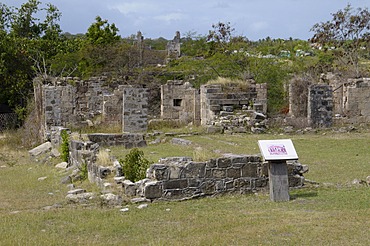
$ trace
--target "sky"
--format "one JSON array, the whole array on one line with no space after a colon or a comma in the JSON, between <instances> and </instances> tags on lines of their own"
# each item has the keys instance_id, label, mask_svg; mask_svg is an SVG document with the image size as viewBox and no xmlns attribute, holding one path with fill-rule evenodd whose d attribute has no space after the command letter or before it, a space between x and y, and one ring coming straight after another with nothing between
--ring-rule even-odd
<instances>
[{"instance_id":1,"label":"sky","mask_svg":"<svg viewBox=\"0 0 370 246\"><path fill-rule=\"evenodd\" d=\"M355 8L361 7L370 9L370 0L40 0L43 7L47 3L51 3L57 7L62 14L60 23L62 30L73 34L86 33L89 26L95 22L95 17L99 16L110 24L114 23L119 28L121 37L128 37L141 31L144 37L153 39L161 37L169 40L175 36L176 31L180 31L181 35L204 36L212 29L212 25L219 22L228 23L234 28L233 36L242 36L254 41L268 37L286 39L290 38L306 40L314 36L310 30L314 24L331 20L332 14L346 7L348 3ZM8 6L18 7L27 0L0 0Z\"/></svg>"}]
</instances>

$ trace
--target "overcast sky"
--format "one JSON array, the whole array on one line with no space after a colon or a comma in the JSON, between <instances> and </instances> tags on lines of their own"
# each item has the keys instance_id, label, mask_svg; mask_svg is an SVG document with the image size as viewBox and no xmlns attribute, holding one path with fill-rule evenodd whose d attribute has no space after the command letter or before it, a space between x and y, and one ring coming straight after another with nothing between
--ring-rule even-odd
<instances>
[{"instance_id":1,"label":"overcast sky","mask_svg":"<svg viewBox=\"0 0 370 246\"><path fill-rule=\"evenodd\" d=\"M99 16L118 27L123 38L141 31L145 38L154 38L163 37L171 40L179 30L182 36L192 32L201 35L206 35L213 25L219 22L229 22L235 30L234 35L240 35L252 40L256 40L268 37L275 38L286 38L309 39L314 34L309 31L315 23L324 22L332 19L331 13L334 13L343 8L349 3L356 8L370 8L370 0L40 0L43 4L51 3L58 7L62 15L60 22L62 30L73 34L86 32L89 26L95 21L95 17ZM0 0L7 5L18 7L27 0Z\"/></svg>"}]
</instances>

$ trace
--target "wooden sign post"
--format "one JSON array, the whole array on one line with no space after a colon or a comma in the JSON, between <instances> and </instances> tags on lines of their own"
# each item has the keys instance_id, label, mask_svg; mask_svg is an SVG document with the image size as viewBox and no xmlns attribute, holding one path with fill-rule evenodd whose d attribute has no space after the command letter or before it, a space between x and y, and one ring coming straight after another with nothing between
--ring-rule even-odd
<instances>
[{"instance_id":1,"label":"wooden sign post","mask_svg":"<svg viewBox=\"0 0 370 246\"><path fill-rule=\"evenodd\" d=\"M289 187L287 165L286 160L297 160L298 157L292 142L290 139L282 139L280 140L259 140L258 144L263 157L269 164L269 177L270 199L275 202L284 201L289 201L290 198L289 193Z\"/></svg>"}]
</instances>

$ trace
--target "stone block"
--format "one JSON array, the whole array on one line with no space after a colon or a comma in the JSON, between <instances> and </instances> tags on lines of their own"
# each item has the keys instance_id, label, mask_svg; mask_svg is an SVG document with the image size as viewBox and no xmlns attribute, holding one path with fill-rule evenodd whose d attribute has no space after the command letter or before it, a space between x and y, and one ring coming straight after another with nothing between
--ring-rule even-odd
<instances>
[{"instance_id":1,"label":"stone block","mask_svg":"<svg viewBox=\"0 0 370 246\"><path fill-rule=\"evenodd\" d=\"M32 157L36 157L51 151L52 149L52 144L50 142L46 142L42 144L29 151L29 153Z\"/></svg>"},{"instance_id":2,"label":"stone block","mask_svg":"<svg viewBox=\"0 0 370 246\"><path fill-rule=\"evenodd\" d=\"M135 183L134 183L129 180L124 180L123 183L122 182L125 192L125 194L129 196L134 196L136 195L136 191L137 187L136 187Z\"/></svg>"},{"instance_id":3,"label":"stone block","mask_svg":"<svg viewBox=\"0 0 370 246\"><path fill-rule=\"evenodd\" d=\"M208 180L202 183L200 188L201 192L207 195L211 195L215 193L215 181L211 180Z\"/></svg>"},{"instance_id":4,"label":"stone block","mask_svg":"<svg viewBox=\"0 0 370 246\"><path fill-rule=\"evenodd\" d=\"M217 192L221 192L225 190L225 185L223 180L219 180L215 182L215 191Z\"/></svg>"},{"instance_id":5,"label":"stone block","mask_svg":"<svg viewBox=\"0 0 370 246\"><path fill-rule=\"evenodd\" d=\"M181 177L182 178L203 178L205 175L206 163L202 162L189 162L189 164L188 162L182 170Z\"/></svg>"},{"instance_id":6,"label":"stone block","mask_svg":"<svg viewBox=\"0 0 370 246\"><path fill-rule=\"evenodd\" d=\"M167 189L169 190L165 190L163 196L167 198L172 199L183 198L183 196L184 190L182 189Z\"/></svg>"},{"instance_id":7,"label":"stone block","mask_svg":"<svg viewBox=\"0 0 370 246\"><path fill-rule=\"evenodd\" d=\"M200 180L202 179L188 179L188 187L193 188L201 187L200 186L202 181Z\"/></svg>"},{"instance_id":8,"label":"stone block","mask_svg":"<svg viewBox=\"0 0 370 246\"><path fill-rule=\"evenodd\" d=\"M144 194L145 198L150 199L156 199L162 197L162 183L158 181L151 181L153 182L149 182L145 183L144 192Z\"/></svg>"},{"instance_id":9,"label":"stone block","mask_svg":"<svg viewBox=\"0 0 370 246\"><path fill-rule=\"evenodd\" d=\"M209 168L213 168L217 167L217 159L211 159L206 162L206 167Z\"/></svg>"},{"instance_id":10,"label":"stone block","mask_svg":"<svg viewBox=\"0 0 370 246\"><path fill-rule=\"evenodd\" d=\"M226 176L226 169L222 169L216 168L218 169L212 169L212 177L218 179L225 178Z\"/></svg>"},{"instance_id":11,"label":"stone block","mask_svg":"<svg viewBox=\"0 0 370 246\"><path fill-rule=\"evenodd\" d=\"M248 163L242 167L242 177L258 177L258 164L254 163L250 163L252 162Z\"/></svg>"},{"instance_id":12,"label":"stone block","mask_svg":"<svg viewBox=\"0 0 370 246\"><path fill-rule=\"evenodd\" d=\"M233 185L235 189L240 190L240 189L244 189L248 188L248 190L251 186L251 182L250 178L241 178L234 180L234 181Z\"/></svg>"},{"instance_id":13,"label":"stone block","mask_svg":"<svg viewBox=\"0 0 370 246\"><path fill-rule=\"evenodd\" d=\"M188 187L188 180L186 179L179 179L175 180L171 180L165 181L163 183L163 189L183 189L187 187Z\"/></svg>"},{"instance_id":14,"label":"stone block","mask_svg":"<svg viewBox=\"0 0 370 246\"><path fill-rule=\"evenodd\" d=\"M218 158L217 161L217 167L220 168L226 168L231 167L231 159L229 158Z\"/></svg>"},{"instance_id":15,"label":"stone block","mask_svg":"<svg viewBox=\"0 0 370 246\"><path fill-rule=\"evenodd\" d=\"M228 168L226 171L226 177L229 178L240 178L241 176L241 168L237 168L233 167L232 168Z\"/></svg>"}]
</instances>

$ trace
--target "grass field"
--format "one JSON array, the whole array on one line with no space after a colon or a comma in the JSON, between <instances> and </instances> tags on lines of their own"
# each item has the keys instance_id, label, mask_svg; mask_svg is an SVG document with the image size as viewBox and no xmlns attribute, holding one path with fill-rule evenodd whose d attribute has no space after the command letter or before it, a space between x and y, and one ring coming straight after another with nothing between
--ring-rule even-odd
<instances>
[{"instance_id":1,"label":"grass field","mask_svg":"<svg viewBox=\"0 0 370 246\"><path fill-rule=\"evenodd\" d=\"M162 157L173 156L194 156L198 158L206 158L224 153L247 154L259 154L257 140L262 139L291 138L296 148L301 163L309 165L310 170L306 178L318 182L319 186L308 185L307 187L290 191L291 201L282 203L271 202L267 194L262 193L250 195L228 195L181 202L161 202L149 204L148 208L138 209L136 204L127 204L129 212L120 212L118 208L101 207L98 202L89 206L72 205L65 202L67 187L59 182L65 175L65 171L56 170L52 165L34 163L30 161L26 150L13 147L4 138L0 138L0 245L370 245L370 187L363 185L353 185L352 181L356 179L363 180L370 175L370 132L340 133L325 132L316 134L290 135L203 135L184 137L194 143L188 147L172 145L167 141L161 144L149 146L143 149L146 158L155 161ZM118 148L112 148L112 152L119 157L123 157L129 151ZM84 181L75 185L96 191L96 187ZM59 204L54 209L44 207Z\"/></svg>"}]
</instances>

